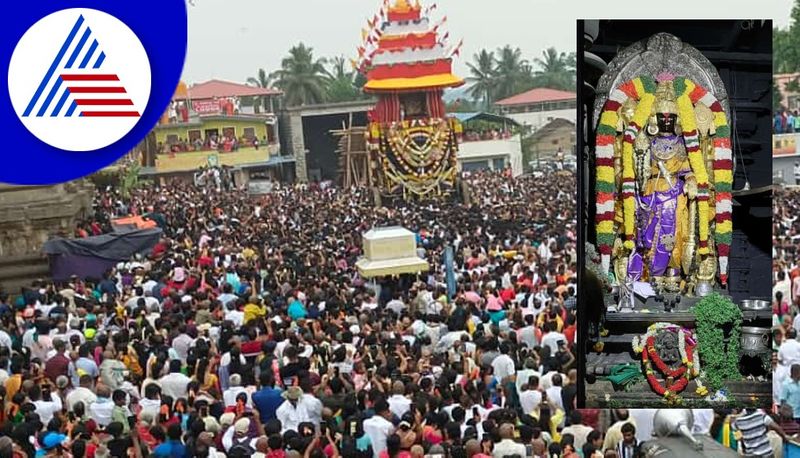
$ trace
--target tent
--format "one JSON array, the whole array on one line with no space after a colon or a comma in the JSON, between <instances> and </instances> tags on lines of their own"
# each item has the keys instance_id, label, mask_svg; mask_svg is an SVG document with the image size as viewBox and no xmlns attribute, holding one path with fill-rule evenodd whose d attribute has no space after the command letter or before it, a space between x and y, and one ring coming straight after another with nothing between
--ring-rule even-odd
<instances>
[{"instance_id":1,"label":"tent","mask_svg":"<svg viewBox=\"0 0 800 458\"><path fill-rule=\"evenodd\" d=\"M118 263L128 261L136 254L148 255L161 238L163 230L157 228L134 230L122 233L115 233L79 239L53 238L44 244L43 251L49 258L51 275L54 280L59 281L67 280L73 275L83 278L102 278L103 273Z\"/></svg>"}]
</instances>

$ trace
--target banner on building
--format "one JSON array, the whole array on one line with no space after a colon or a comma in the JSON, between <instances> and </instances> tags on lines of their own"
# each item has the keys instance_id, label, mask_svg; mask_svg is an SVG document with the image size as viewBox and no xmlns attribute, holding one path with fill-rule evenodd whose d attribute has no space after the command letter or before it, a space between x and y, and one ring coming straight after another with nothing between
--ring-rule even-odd
<instances>
[{"instance_id":1,"label":"banner on building","mask_svg":"<svg viewBox=\"0 0 800 458\"><path fill-rule=\"evenodd\" d=\"M200 115L215 114L220 113L220 105L219 101L213 100L207 100L203 101L193 101L192 105L195 112Z\"/></svg>"}]
</instances>

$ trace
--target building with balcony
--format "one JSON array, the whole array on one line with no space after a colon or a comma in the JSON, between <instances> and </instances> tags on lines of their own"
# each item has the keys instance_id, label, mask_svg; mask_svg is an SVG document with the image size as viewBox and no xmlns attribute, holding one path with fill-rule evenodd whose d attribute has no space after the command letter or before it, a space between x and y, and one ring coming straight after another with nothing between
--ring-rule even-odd
<instances>
[{"instance_id":1,"label":"building with balcony","mask_svg":"<svg viewBox=\"0 0 800 458\"><path fill-rule=\"evenodd\" d=\"M531 131L535 131L556 119L565 119L575 123L576 119L576 94L572 92L546 88L536 88L496 102L495 106L499 109L499 113L512 119Z\"/></svg>"},{"instance_id":2,"label":"building with balcony","mask_svg":"<svg viewBox=\"0 0 800 458\"><path fill-rule=\"evenodd\" d=\"M521 144L521 135L519 131L519 124L511 118L482 112L454 113L449 115L458 119L462 126L462 133L458 134L459 145L457 159L461 171L488 170L501 170L510 167L513 175L517 176L523 174L523 158Z\"/></svg>"},{"instance_id":3,"label":"building with balcony","mask_svg":"<svg viewBox=\"0 0 800 458\"><path fill-rule=\"evenodd\" d=\"M216 80L185 87L182 83L178 88L168 109L144 146L143 165L142 173L164 180L174 178L191 179L198 169L209 166L232 167L237 184L246 184L251 175L268 176L275 179L294 176L293 166L294 156L282 156L278 132L278 117L274 112L281 91ZM250 104L242 104L244 98Z\"/></svg>"}]
</instances>

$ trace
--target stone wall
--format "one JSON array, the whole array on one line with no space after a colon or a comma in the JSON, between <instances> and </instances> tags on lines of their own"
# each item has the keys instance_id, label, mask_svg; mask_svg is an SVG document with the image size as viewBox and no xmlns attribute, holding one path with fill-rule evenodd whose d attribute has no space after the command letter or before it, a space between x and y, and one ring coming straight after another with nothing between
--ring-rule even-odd
<instances>
[{"instance_id":1,"label":"stone wall","mask_svg":"<svg viewBox=\"0 0 800 458\"><path fill-rule=\"evenodd\" d=\"M72 236L76 223L80 219L91 215L92 207L93 187L88 181L78 180L73 182L49 186L16 186L0 184L0 285L7 291L14 292L21 286L29 283L32 279L45 276L47 261L41 252L42 246L51 236Z\"/></svg>"}]
</instances>

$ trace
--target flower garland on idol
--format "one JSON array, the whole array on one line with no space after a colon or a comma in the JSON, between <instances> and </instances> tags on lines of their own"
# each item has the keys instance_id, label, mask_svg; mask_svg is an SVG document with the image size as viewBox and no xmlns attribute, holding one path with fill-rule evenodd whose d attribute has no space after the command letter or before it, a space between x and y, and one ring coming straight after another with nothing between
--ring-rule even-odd
<instances>
[{"instance_id":1,"label":"flower garland on idol","mask_svg":"<svg viewBox=\"0 0 800 458\"><path fill-rule=\"evenodd\" d=\"M701 396L706 396L708 391L699 378L700 374L700 361L695 356L694 350L697 345L690 331L672 323L659 322L651 325L643 336L634 336L632 343L634 352L641 355L646 377L652 389L670 403L679 403L678 395L685 390L691 379L695 379L697 387L696 393ZM677 332L679 350L682 366L672 369L661 359L655 347L656 335L662 332ZM667 378L672 378L677 381L667 387L661 384L656 376L653 366Z\"/></svg>"},{"instance_id":2,"label":"flower garland on idol","mask_svg":"<svg viewBox=\"0 0 800 458\"><path fill-rule=\"evenodd\" d=\"M708 242L711 215L715 220L714 239L719 263L720 283L727 285L728 259L732 237L732 197L733 169L730 135L731 131L723 107L713 94L689 79L664 74L659 76L659 80L672 81L681 122L684 128L683 134L691 166L698 180L698 198L699 254L707 254L711 252ZM636 136L647 121L654 103L657 81L650 76L644 75L626 82L612 90L601 112L596 134L596 223L597 245L601 255L601 263L604 271L608 273L615 239L615 207L616 195L614 160L614 151L620 119L620 109L629 99L637 102L633 116L628 125L623 126L622 163L622 222L623 244L627 249L633 249L635 212L633 154L633 146ZM694 111L693 107L699 104L707 106L713 112L715 131L713 137L714 154L713 169L713 180L716 202L713 213L709 206L711 180L703 163Z\"/></svg>"}]
</instances>

